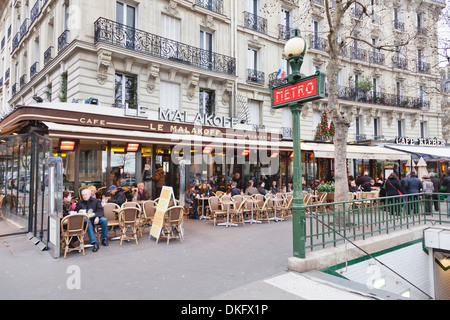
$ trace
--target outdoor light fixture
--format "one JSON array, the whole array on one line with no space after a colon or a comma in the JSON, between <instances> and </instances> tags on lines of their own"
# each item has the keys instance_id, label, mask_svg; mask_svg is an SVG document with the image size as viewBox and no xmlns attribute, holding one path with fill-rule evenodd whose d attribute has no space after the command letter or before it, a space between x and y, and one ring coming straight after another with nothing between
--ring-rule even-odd
<instances>
[{"instance_id":1,"label":"outdoor light fixture","mask_svg":"<svg viewBox=\"0 0 450 320\"><path fill-rule=\"evenodd\" d=\"M274 158L278 157L279 153L280 152L274 152L271 156L270 158Z\"/></svg>"},{"instance_id":2,"label":"outdoor light fixture","mask_svg":"<svg viewBox=\"0 0 450 320\"><path fill-rule=\"evenodd\" d=\"M244 149L241 155L244 156L248 156L250 152L249 149Z\"/></svg>"},{"instance_id":3,"label":"outdoor light fixture","mask_svg":"<svg viewBox=\"0 0 450 320\"><path fill-rule=\"evenodd\" d=\"M288 59L291 67L292 72L288 76L288 82L293 82L297 79L301 78L302 76L300 72L301 67L303 63L303 58L307 50L307 46L306 42L301 36L300 29L293 29L292 32L291 37L285 45L284 51L285 55Z\"/></svg>"},{"instance_id":4,"label":"outdoor light fixture","mask_svg":"<svg viewBox=\"0 0 450 320\"><path fill-rule=\"evenodd\" d=\"M43 103L44 101L41 97L37 96L34 96L33 99L35 101L38 103Z\"/></svg>"},{"instance_id":5,"label":"outdoor light fixture","mask_svg":"<svg viewBox=\"0 0 450 320\"><path fill-rule=\"evenodd\" d=\"M204 147L203 152L203 154L210 154L213 149L213 148L209 146L205 146L207 147Z\"/></svg>"},{"instance_id":6,"label":"outdoor light fixture","mask_svg":"<svg viewBox=\"0 0 450 320\"><path fill-rule=\"evenodd\" d=\"M129 152L137 152L139 149L140 145L137 143L127 143L126 151Z\"/></svg>"},{"instance_id":7,"label":"outdoor light fixture","mask_svg":"<svg viewBox=\"0 0 450 320\"><path fill-rule=\"evenodd\" d=\"M59 143L59 148L60 152L63 151L74 151L76 146L76 141L72 140L60 140Z\"/></svg>"}]
</instances>

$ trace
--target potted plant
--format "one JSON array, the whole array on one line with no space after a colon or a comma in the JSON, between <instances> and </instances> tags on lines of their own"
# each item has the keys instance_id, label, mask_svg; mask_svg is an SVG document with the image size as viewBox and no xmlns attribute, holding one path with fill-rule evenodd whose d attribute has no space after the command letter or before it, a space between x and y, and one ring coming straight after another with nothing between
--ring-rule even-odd
<instances>
[{"instance_id":1,"label":"potted plant","mask_svg":"<svg viewBox=\"0 0 450 320\"><path fill-rule=\"evenodd\" d=\"M324 184L322 184L317 187L317 191L320 193L327 193L327 201L329 202L333 202L334 200L335 185L334 183L330 181L331 182L327 182Z\"/></svg>"}]
</instances>

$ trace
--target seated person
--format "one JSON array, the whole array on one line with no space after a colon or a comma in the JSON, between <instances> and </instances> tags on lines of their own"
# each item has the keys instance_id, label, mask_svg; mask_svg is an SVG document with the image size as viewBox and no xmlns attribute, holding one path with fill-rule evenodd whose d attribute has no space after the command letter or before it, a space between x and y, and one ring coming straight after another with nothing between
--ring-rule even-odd
<instances>
[{"instance_id":1,"label":"seated person","mask_svg":"<svg viewBox=\"0 0 450 320\"><path fill-rule=\"evenodd\" d=\"M359 191L357 186L356 185L355 179L354 181L353 179L350 183L349 192L357 192Z\"/></svg>"},{"instance_id":2,"label":"seated person","mask_svg":"<svg viewBox=\"0 0 450 320\"><path fill-rule=\"evenodd\" d=\"M230 193L232 197L236 195L241 195L241 191L238 187L237 189L237 185L236 181L232 181L231 184L231 188Z\"/></svg>"},{"instance_id":3,"label":"seated person","mask_svg":"<svg viewBox=\"0 0 450 320\"><path fill-rule=\"evenodd\" d=\"M91 209L94 216L90 217L90 221L87 231L90 243L94 245L93 252L97 252L99 248L95 235L94 229L94 225L100 224L102 233L102 246L108 246L107 237L108 230L107 221L103 214L103 208L100 200L96 199L95 197L91 197L91 190L85 189L81 191L82 199L76 204L75 211L85 210L87 215Z\"/></svg>"},{"instance_id":4,"label":"seated person","mask_svg":"<svg viewBox=\"0 0 450 320\"><path fill-rule=\"evenodd\" d=\"M250 196L255 194L259 194L259 193L258 189L253 186L254 182L253 180L249 180L248 185L248 186L245 193L246 195L250 195Z\"/></svg>"},{"instance_id":5,"label":"seated person","mask_svg":"<svg viewBox=\"0 0 450 320\"><path fill-rule=\"evenodd\" d=\"M75 203L72 202L72 192L70 191L63 191L63 217L68 216L70 211L75 211L75 207L76 207Z\"/></svg>"},{"instance_id":6,"label":"seated person","mask_svg":"<svg viewBox=\"0 0 450 320\"><path fill-rule=\"evenodd\" d=\"M198 190L200 197L208 197L212 196L212 189L209 184L205 181L206 182L202 182Z\"/></svg>"},{"instance_id":7,"label":"seated person","mask_svg":"<svg viewBox=\"0 0 450 320\"><path fill-rule=\"evenodd\" d=\"M111 203L115 203L120 206L122 206L122 204L126 202L126 198L124 193L121 188L119 188L114 185L112 185L109 189L108 191L111 195L113 197L106 202Z\"/></svg>"},{"instance_id":8,"label":"seated person","mask_svg":"<svg viewBox=\"0 0 450 320\"><path fill-rule=\"evenodd\" d=\"M97 197L97 190L95 186L93 185L89 186L86 188L89 189L91 192L91 196L95 198Z\"/></svg>"},{"instance_id":9,"label":"seated person","mask_svg":"<svg viewBox=\"0 0 450 320\"><path fill-rule=\"evenodd\" d=\"M361 186L361 191L365 192L369 192L372 191L372 190L374 186L375 182L373 179L369 181L362 184L361 184L360 188Z\"/></svg>"},{"instance_id":10,"label":"seated person","mask_svg":"<svg viewBox=\"0 0 450 320\"><path fill-rule=\"evenodd\" d=\"M265 183L261 181L260 183L259 181L258 187L257 189L260 194L265 195L267 194L267 192L264 187L265 187Z\"/></svg>"},{"instance_id":11,"label":"seated person","mask_svg":"<svg viewBox=\"0 0 450 320\"><path fill-rule=\"evenodd\" d=\"M145 183L141 182L137 184L137 190L134 196L134 198L138 201L142 201L151 200L151 198L150 193L146 190L144 188L144 184Z\"/></svg>"},{"instance_id":12,"label":"seated person","mask_svg":"<svg viewBox=\"0 0 450 320\"><path fill-rule=\"evenodd\" d=\"M188 217L190 219L198 219L198 208L196 199L195 201L196 193L196 192L194 184L190 184L185 193L185 207L192 207L192 209Z\"/></svg>"}]
</instances>

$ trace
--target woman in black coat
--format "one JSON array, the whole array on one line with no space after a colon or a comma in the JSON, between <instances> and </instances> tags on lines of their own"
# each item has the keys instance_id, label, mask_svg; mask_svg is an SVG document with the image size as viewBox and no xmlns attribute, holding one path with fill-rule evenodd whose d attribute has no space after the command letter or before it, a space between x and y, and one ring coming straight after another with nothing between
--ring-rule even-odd
<instances>
[{"instance_id":1,"label":"woman in black coat","mask_svg":"<svg viewBox=\"0 0 450 320\"><path fill-rule=\"evenodd\" d=\"M401 205L402 197L397 197L404 194L404 191L402 187L399 179L396 173L391 173L386 181L384 186L386 191L386 195L388 198L387 202L389 206L389 210L391 214L395 214L397 215L401 213Z\"/></svg>"}]
</instances>

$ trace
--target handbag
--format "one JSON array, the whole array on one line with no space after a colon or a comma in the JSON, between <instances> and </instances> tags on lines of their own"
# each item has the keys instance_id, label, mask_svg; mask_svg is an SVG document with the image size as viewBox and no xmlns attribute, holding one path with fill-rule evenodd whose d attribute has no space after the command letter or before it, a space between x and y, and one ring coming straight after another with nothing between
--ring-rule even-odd
<instances>
[{"instance_id":1,"label":"handbag","mask_svg":"<svg viewBox=\"0 0 450 320\"><path fill-rule=\"evenodd\" d=\"M388 181L393 188L398 192L398 195L403 195L403 193L394 186L393 185L389 180Z\"/></svg>"}]
</instances>

